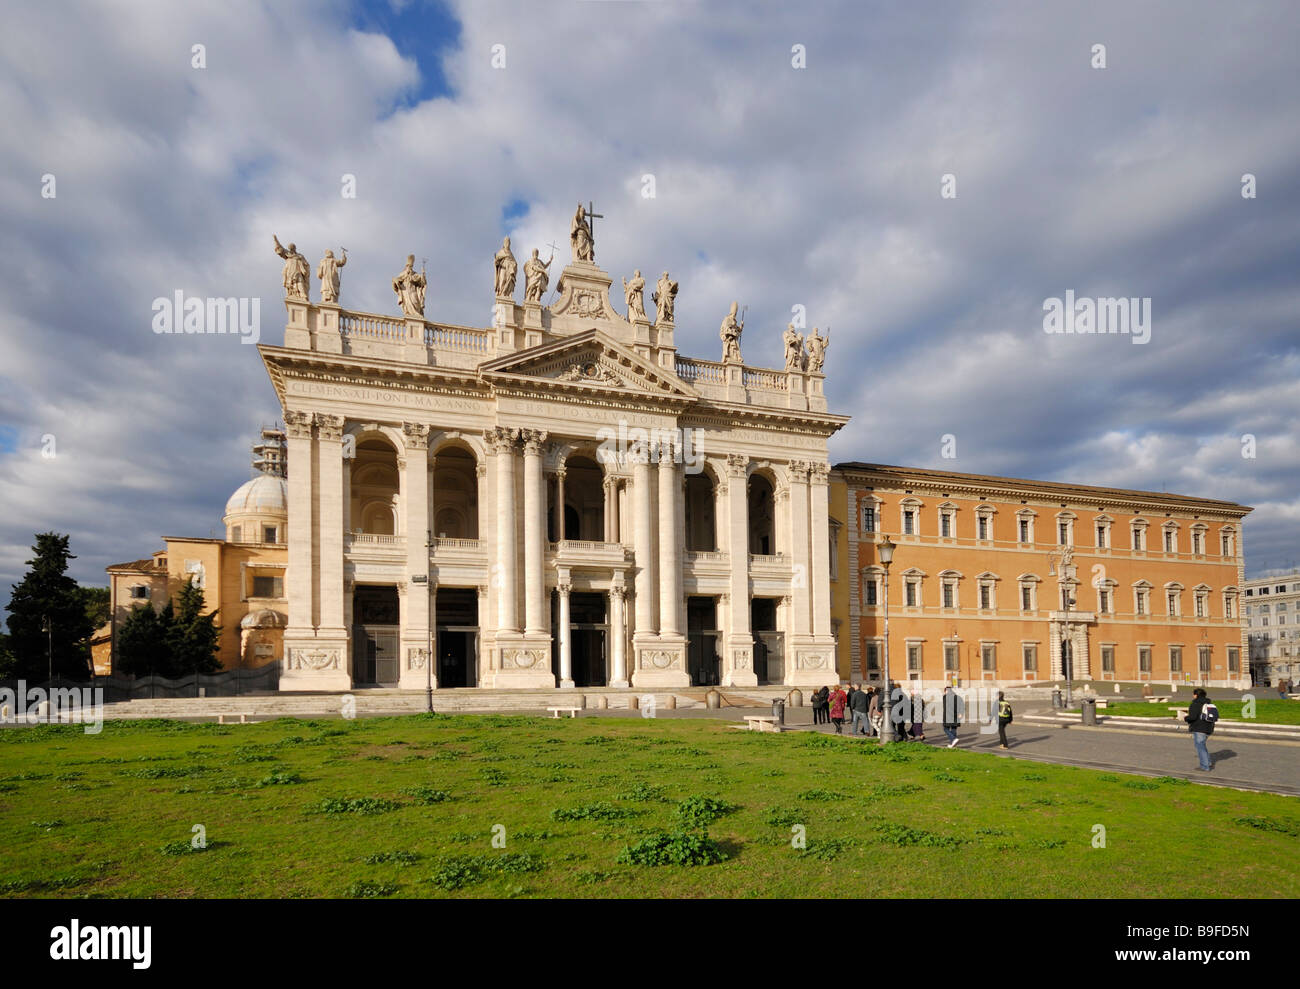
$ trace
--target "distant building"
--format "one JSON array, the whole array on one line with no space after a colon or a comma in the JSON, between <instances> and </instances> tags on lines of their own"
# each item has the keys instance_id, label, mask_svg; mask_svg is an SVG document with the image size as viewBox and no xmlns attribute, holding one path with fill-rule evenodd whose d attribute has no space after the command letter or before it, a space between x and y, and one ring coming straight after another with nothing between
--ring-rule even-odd
<instances>
[{"instance_id":1,"label":"distant building","mask_svg":"<svg viewBox=\"0 0 1300 989\"><path fill-rule=\"evenodd\" d=\"M1063 655L1072 653L1074 679L1177 682L1246 687L1250 680L1242 659L1246 644L1239 599L1243 580L1242 519L1251 509L1234 503L1178 495L860 463L836 464L831 490L841 477L848 488L848 562L836 584L849 583L851 666L840 673L869 682L882 679L885 574L877 550L887 533L897 546L889 572L890 678L896 681L1019 684L1063 678Z\"/></svg>"},{"instance_id":2,"label":"distant building","mask_svg":"<svg viewBox=\"0 0 1300 989\"><path fill-rule=\"evenodd\" d=\"M224 669L255 668L283 659L283 631L288 619L284 579L287 557L287 490L282 430L263 429L263 442L254 447L254 465L265 471L237 488L228 501L223 519L227 538L164 537L165 547L148 558L109 567L111 614L109 626L110 657L104 658L102 647L96 658L96 674L110 674L117 656L117 635L133 607L149 603L160 611L187 582L197 582L204 592L206 611L217 610L221 632L217 657Z\"/></svg>"},{"instance_id":3,"label":"distant building","mask_svg":"<svg viewBox=\"0 0 1300 989\"><path fill-rule=\"evenodd\" d=\"M1300 677L1300 570L1283 575L1256 578L1244 582L1245 592L1245 619L1247 626L1251 675L1258 685L1275 686L1281 679L1295 683Z\"/></svg>"}]
</instances>

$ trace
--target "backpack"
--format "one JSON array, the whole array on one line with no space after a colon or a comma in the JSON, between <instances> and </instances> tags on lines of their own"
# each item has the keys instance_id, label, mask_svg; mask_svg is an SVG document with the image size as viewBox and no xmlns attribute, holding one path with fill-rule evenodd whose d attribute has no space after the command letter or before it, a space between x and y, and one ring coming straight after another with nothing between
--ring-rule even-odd
<instances>
[{"instance_id":1,"label":"backpack","mask_svg":"<svg viewBox=\"0 0 1300 989\"><path fill-rule=\"evenodd\" d=\"M1219 717L1219 711L1214 703L1208 701L1203 705L1200 717L1204 721L1212 725L1216 724Z\"/></svg>"}]
</instances>

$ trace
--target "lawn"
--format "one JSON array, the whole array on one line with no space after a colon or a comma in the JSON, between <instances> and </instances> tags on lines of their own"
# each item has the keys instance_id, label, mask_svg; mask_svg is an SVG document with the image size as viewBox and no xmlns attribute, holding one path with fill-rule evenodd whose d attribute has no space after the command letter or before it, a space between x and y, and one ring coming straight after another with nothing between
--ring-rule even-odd
<instances>
[{"instance_id":1,"label":"lawn","mask_svg":"<svg viewBox=\"0 0 1300 989\"><path fill-rule=\"evenodd\" d=\"M1243 701L1214 701L1220 712L1220 719L1224 721L1240 721L1257 724L1300 725L1300 701L1277 699L1255 700L1255 711L1253 719L1242 717ZM1188 707L1192 699L1189 693L1173 696L1170 701L1156 704L1141 702L1128 702L1112 703L1098 714L1131 717L1173 718L1174 714L1169 707ZM1078 713L1077 707L1072 713Z\"/></svg>"},{"instance_id":2,"label":"lawn","mask_svg":"<svg viewBox=\"0 0 1300 989\"><path fill-rule=\"evenodd\" d=\"M100 735L85 735L78 726L27 726L0 731L0 843L6 858L0 893L6 896L217 897L474 896L651 897L900 896L1161 897L1202 895L1206 874L1230 878L1216 884L1216 895L1257 898L1300 896L1294 852L1300 832L1300 804L1294 798L1042 764L911 743L887 746L812 733L748 734L705 720L419 715L346 721L283 720L247 726L109 722ZM661 858L709 861L710 865L638 865ZM194 826L201 826L207 848L193 849ZM1098 824L1105 828L1105 848L1093 847Z\"/></svg>"}]
</instances>

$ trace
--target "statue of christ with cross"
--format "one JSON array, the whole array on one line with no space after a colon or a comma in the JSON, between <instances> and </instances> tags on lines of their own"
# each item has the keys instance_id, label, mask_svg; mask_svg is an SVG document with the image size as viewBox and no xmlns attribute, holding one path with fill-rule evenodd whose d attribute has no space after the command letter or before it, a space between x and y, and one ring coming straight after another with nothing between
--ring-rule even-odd
<instances>
[{"instance_id":1,"label":"statue of christ with cross","mask_svg":"<svg viewBox=\"0 0 1300 989\"><path fill-rule=\"evenodd\" d=\"M579 202L571 224L570 236L574 261L594 262L594 219L603 218L603 214L595 214L591 202L586 209Z\"/></svg>"}]
</instances>

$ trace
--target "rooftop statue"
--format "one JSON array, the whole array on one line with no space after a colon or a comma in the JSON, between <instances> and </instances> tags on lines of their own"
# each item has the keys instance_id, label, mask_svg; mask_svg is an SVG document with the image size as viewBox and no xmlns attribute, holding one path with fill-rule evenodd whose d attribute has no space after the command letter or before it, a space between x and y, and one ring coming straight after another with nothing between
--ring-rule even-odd
<instances>
[{"instance_id":1,"label":"rooftop statue","mask_svg":"<svg viewBox=\"0 0 1300 989\"><path fill-rule=\"evenodd\" d=\"M498 298L513 298L516 283L517 263L511 250L509 237L504 237L502 248L495 254L495 291Z\"/></svg>"},{"instance_id":2,"label":"rooftop statue","mask_svg":"<svg viewBox=\"0 0 1300 989\"><path fill-rule=\"evenodd\" d=\"M291 242L287 249L280 244L277 236L273 235L275 253L285 260L282 277L283 286L288 298L309 301L309 286L310 270L304 256L296 251L296 244Z\"/></svg>"},{"instance_id":3,"label":"rooftop statue","mask_svg":"<svg viewBox=\"0 0 1300 989\"><path fill-rule=\"evenodd\" d=\"M414 272L414 255L408 255L405 267L392 281L392 287L397 296L399 305L404 315L423 317L425 300L426 280L424 272Z\"/></svg>"},{"instance_id":4,"label":"rooftop statue","mask_svg":"<svg viewBox=\"0 0 1300 989\"><path fill-rule=\"evenodd\" d=\"M341 279L339 269L346 265L347 260L346 249L342 249L342 258L336 258L331 250L327 249L324 256L319 265L317 275L321 282L321 301L327 303L338 303Z\"/></svg>"},{"instance_id":5,"label":"rooftop statue","mask_svg":"<svg viewBox=\"0 0 1300 989\"><path fill-rule=\"evenodd\" d=\"M656 318L658 323L673 323L675 298L678 291L678 283L669 279L668 271L664 271L657 283L652 299L655 303L657 308L657 314Z\"/></svg>"}]
</instances>

